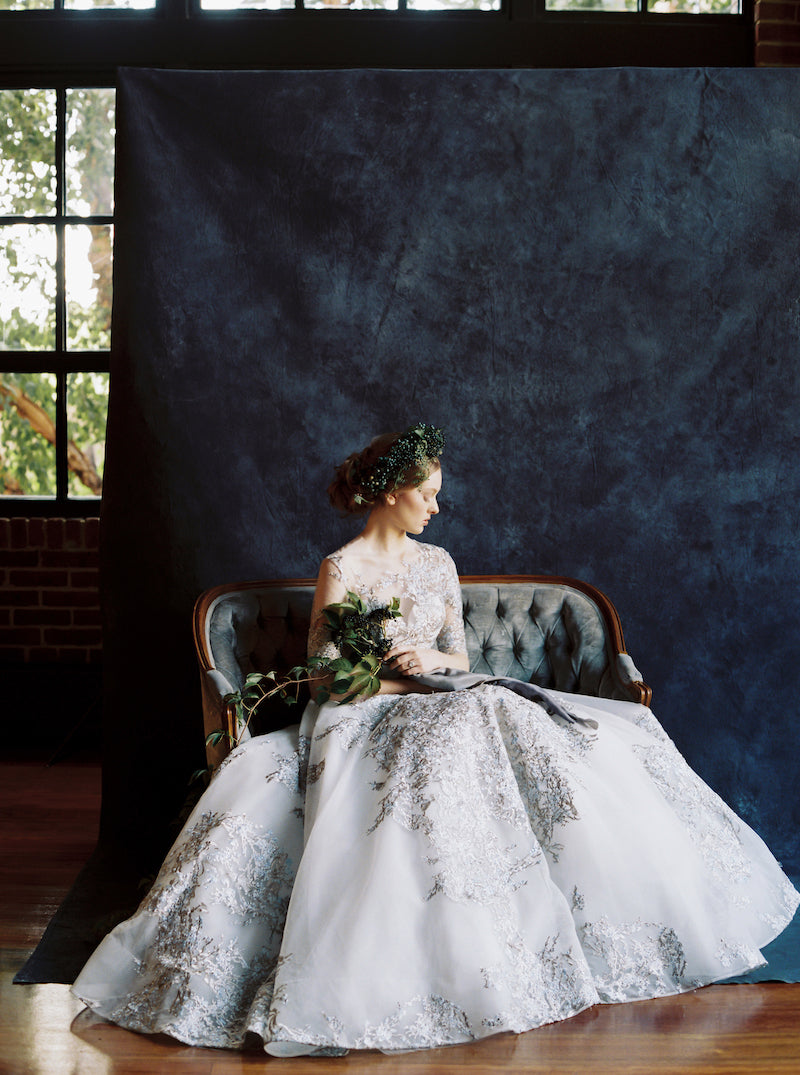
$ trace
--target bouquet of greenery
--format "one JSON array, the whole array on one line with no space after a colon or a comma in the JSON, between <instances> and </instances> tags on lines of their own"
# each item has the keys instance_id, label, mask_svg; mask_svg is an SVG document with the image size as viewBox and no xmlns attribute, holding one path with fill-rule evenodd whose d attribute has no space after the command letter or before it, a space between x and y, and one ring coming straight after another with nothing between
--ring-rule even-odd
<instances>
[{"instance_id":1,"label":"bouquet of greenery","mask_svg":"<svg viewBox=\"0 0 800 1075\"><path fill-rule=\"evenodd\" d=\"M316 700L320 705L335 694L339 705L358 697L366 698L374 695L380 688L380 672L384 657L392 646L383 629L387 621L400 616L399 600L394 598L385 606L369 610L357 594L348 591L344 600L325 607L322 612L340 656L333 659L311 658L306 665L297 665L280 678L274 671L249 673L241 690L227 694L223 700L234 716L233 726L241 730L235 737L222 728L212 732L206 738L207 745L215 746L225 739L236 745L249 725L256 710L269 698L277 696L289 706L298 702L301 684L321 683L333 676L331 685L322 685L317 689Z\"/></svg>"}]
</instances>

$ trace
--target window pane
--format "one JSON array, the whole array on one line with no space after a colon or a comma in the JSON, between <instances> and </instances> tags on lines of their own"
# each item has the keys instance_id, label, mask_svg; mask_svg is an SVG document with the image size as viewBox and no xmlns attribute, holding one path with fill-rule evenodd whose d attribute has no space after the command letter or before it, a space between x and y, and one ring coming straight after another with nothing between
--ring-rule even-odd
<instances>
[{"instance_id":1,"label":"window pane","mask_svg":"<svg viewBox=\"0 0 800 1075\"><path fill-rule=\"evenodd\" d=\"M223 10L246 9L272 10L293 9L295 5L293 0L201 0L201 10Z\"/></svg>"},{"instance_id":2,"label":"window pane","mask_svg":"<svg viewBox=\"0 0 800 1075\"><path fill-rule=\"evenodd\" d=\"M27 11L39 9L52 9L54 6L53 0L0 0L0 10L19 11Z\"/></svg>"},{"instance_id":3,"label":"window pane","mask_svg":"<svg viewBox=\"0 0 800 1075\"><path fill-rule=\"evenodd\" d=\"M55 112L56 94L54 89L0 90L0 214L53 214L55 210Z\"/></svg>"},{"instance_id":4,"label":"window pane","mask_svg":"<svg viewBox=\"0 0 800 1075\"><path fill-rule=\"evenodd\" d=\"M499 11L501 7L501 0L408 0L407 5L408 9L423 10L448 10Z\"/></svg>"},{"instance_id":5,"label":"window pane","mask_svg":"<svg viewBox=\"0 0 800 1075\"><path fill-rule=\"evenodd\" d=\"M398 6L397 0L305 0L304 7L308 10L371 10L376 9L397 10Z\"/></svg>"},{"instance_id":6,"label":"window pane","mask_svg":"<svg viewBox=\"0 0 800 1075\"><path fill-rule=\"evenodd\" d=\"M110 215L113 210L113 186L115 119L115 90L108 88L95 89L72 89L67 92L67 148L66 161L67 213L74 215Z\"/></svg>"},{"instance_id":7,"label":"window pane","mask_svg":"<svg viewBox=\"0 0 800 1075\"><path fill-rule=\"evenodd\" d=\"M71 373L67 380L67 390L69 489L69 497L101 496L102 485L105 451L105 435L108 404L109 374L98 372Z\"/></svg>"},{"instance_id":8,"label":"window pane","mask_svg":"<svg viewBox=\"0 0 800 1075\"><path fill-rule=\"evenodd\" d=\"M3 283L0 293L0 349L52 349L55 345L55 260L56 248L54 227L47 225L19 225L0 226L0 279Z\"/></svg>"},{"instance_id":9,"label":"window pane","mask_svg":"<svg viewBox=\"0 0 800 1075\"><path fill-rule=\"evenodd\" d=\"M675 14L741 14L741 5L739 0L651 0L648 4L648 10L656 13Z\"/></svg>"},{"instance_id":10,"label":"window pane","mask_svg":"<svg viewBox=\"0 0 800 1075\"><path fill-rule=\"evenodd\" d=\"M108 9L152 9L156 7L156 0L64 0L64 9L81 9L85 10Z\"/></svg>"},{"instance_id":11,"label":"window pane","mask_svg":"<svg viewBox=\"0 0 800 1075\"><path fill-rule=\"evenodd\" d=\"M635 12L639 10L637 0L546 0L546 9L554 11L564 11L589 12L593 11L604 12Z\"/></svg>"},{"instance_id":12,"label":"window pane","mask_svg":"<svg viewBox=\"0 0 800 1075\"><path fill-rule=\"evenodd\" d=\"M65 244L66 262L65 269L67 304L67 348L74 350L108 350L110 345L112 290L112 229L110 225L74 225L66 227Z\"/></svg>"},{"instance_id":13,"label":"window pane","mask_svg":"<svg viewBox=\"0 0 800 1075\"><path fill-rule=\"evenodd\" d=\"M56 379L54 374L27 375L10 373L0 373L0 495L56 496L55 449L55 405Z\"/></svg>"}]
</instances>

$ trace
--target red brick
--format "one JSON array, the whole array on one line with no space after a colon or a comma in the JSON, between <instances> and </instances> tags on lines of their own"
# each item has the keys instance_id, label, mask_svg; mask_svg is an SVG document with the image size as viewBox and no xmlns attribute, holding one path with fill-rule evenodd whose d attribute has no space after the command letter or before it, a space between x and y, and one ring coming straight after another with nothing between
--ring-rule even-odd
<instances>
[{"instance_id":1,"label":"red brick","mask_svg":"<svg viewBox=\"0 0 800 1075\"><path fill-rule=\"evenodd\" d=\"M33 568L26 570L11 570L10 575L10 583L14 586L49 586L58 587L67 585L69 576L67 571L47 570Z\"/></svg>"},{"instance_id":2,"label":"red brick","mask_svg":"<svg viewBox=\"0 0 800 1075\"><path fill-rule=\"evenodd\" d=\"M30 650L28 660L33 663L47 663L54 664L58 662L59 651L55 648L40 647L36 647Z\"/></svg>"},{"instance_id":3,"label":"red brick","mask_svg":"<svg viewBox=\"0 0 800 1075\"><path fill-rule=\"evenodd\" d=\"M45 518L33 518L28 520L28 541L27 543L29 548L41 548L45 546L46 539Z\"/></svg>"},{"instance_id":4,"label":"red brick","mask_svg":"<svg viewBox=\"0 0 800 1075\"><path fill-rule=\"evenodd\" d=\"M15 647L31 645L38 645L41 641L41 632L36 628L0 627L0 647L15 646Z\"/></svg>"},{"instance_id":5,"label":"red brick","mask_svg":"<svg viewBox=\"0 0 800 1075\"><path fill-rule=\"evenodd\" d=\"M65 521L65 547L71 549L82 549L85 547L84 538L84 524L82 519L70 519Z\"/></svg>"},{"instance_id":6,"label":"red brick","mask_svg":"<svg viewBox=\"0 0 800 1075\"><path fill-rule=\"evenodd\" d=\"M85 520L86 526L84 539L86 549L97 549L99 546L100 518L90 517Z\"/></svg>"},{"instance_id":7,"label":"red brick","mask_svg":"<svg viewBox=\"0 0 800 1075\"><path fill-rule=\"evenodd\" d=\"M71 586L75 588L97 590L99 586L99 570L86 570L78 571L74 570L70 572L70 578Z\"/></svg>"},{"instance_id":8,"label":"red brick","mask_svg":"<svg viewBox=\"0 0 800 1075\"><path fill-rule=\"evenodd\" d=\"M47 591L42 592L42 604L46 607L79 607L84 608L95 607L99 605L99 595L95 589L78 590L67 589L63 590Z\"/></svg>"},{"instance_id":9,"label":"red brick","mask_svg":"<svg viewBox=\"0 0 800 1075\"><path fill-rule=\"evenodd\" d=\"M0 668L4 664L19 663L25 661L27 657L27 653L24 648L11 646L5 647L0 641Z\"/></svg>"},{"instance_id":10,"label":"red brick","mask_svg":"<svg viewBox=\"0 0 800 1075\"><path fill-rule=\"evenodd\" d=\"M39 561L39 556L35 551L23 550L17 551L4 551L0 552L0 563L7 567L15 567L36 566Z\"/></svg>"},{"instance_id":11,"label":"red brick","mask_svg":"<svg viewBox=\"0 0 800 1075\"><path fill-rule=\"evenodd\" d=\"M71 646L83 646L97 644L100 633L95 629L87 628L71 628L53 627L44 629L44 642L48 645Z\"/></svg>"},{"instance_id":12,"label":"red brick","mask_svg":"<svg viewBox=\"0 0 800 1075\"><path fill-rule=\"evenodd\" d=\"M24 608L14 610L14 624L20 626L38 626L42 627L55 626L65 626L71 623L71 612L66 609L40 609Z\"/></svg>"},{"instance_id":13,"label":"red brick","mask_svg":"<svg viewBox=\"0 0 800 1075\"><path fill-rule=\"evenodd\" d=\"M11 541L11 529L10 520L6 518L2 518L0 521L0 549L6 549L10 547Z\"/></svg>"},{"instance_id":14,"label":"red brick","mask_svg":"<svg viewBox=\"0 0 800 1075\"><path fill-rule=\"evenodd\" d=\"M75 609L72 614L73 619L72 622L77 626L93 626L99 628L102 624L102 618L99 608L95 609L89 609L83 610L79 609Z\"/></svg>"},{"instance_id":15,"label":"red brick","mask_svg":"<svg viewBox=\"0 0 800 1075\"><path fill-rule=\"evenodd\" d=\"M102 649L102 645L100 644L88 651L88 655L89 663L96 664L102 663L103 656Z\"/></svg>"},{"instance_id":16,"label":"red brick","mask_svg":"<svg viewBox=\"0 0 800 1075\"><path fill-rule=\"evenodd\" d=\"M794 21L800 19L800 0L796 3L784 2L776 2L776 0L760 0L756 4L756 24L760 21Z\"/></svg>"},{"instance_id":17,"label":"red brick","mask_svg":"<svg viewBox=\"0 0 800 1075\"><path fill-rule=\"evenodd\" d=\"M84 663L88 663L89 655L90 651L83 647L61 647L58 651L58 659L59 663L68 663L73 664Z\"/></svg>"},{"instance_id":18,"label":"red brick","mask_svg":"<svg viewBox=\"0 0 800 1075\"><path fill-rule=\"evenodd\" d=\"M782 43L786 42L800 43L800 23L788 23L758 22L756 26L756 42Z\"/></svg>"},{"instance_id":19,"label":"red brick","mask_svg":"<svg viewBox=\"0 0 800 1075\"><path fill-rule=\"evenodd\" d=\"M46 540L47 548L52 549L59 549L63 547L64 543L64 524L65 520L60 518L48 518L46 521Z\"/></svg>"},{"instance_id":20,"label":"red brick","mask_svg":"<svg viewBox=\"0 0 800 1075\"><path fill-rule=\"evenodd\" d=\"M756 66L791 67L800 66L800 45L782 45L760 42L756 44Z\"/></svg>"},{"instance_id":21,"label":"red brick","mask_svg":"<svg viewBox=\"0 0 800 1075\"><path fill-rule=\"evenodd\" d=\"M0 609L0 626L6 626L10 625L11 619L11 611L8 609Z\"/></svg>"},{"instance_id":22,"label":"red brick","mask_svg":"<svg viewBox=\"0 0 800 1075\"><path fill-rule=\"evenodd\" d=\"M18 590L6 589L0 596L0 605L13 608L38 606L40 594L38 590Z\"/></svg>"},{"instance_id":23,"label":"red brick","mask_svg":"<svg viewBox=\"0 0 800 1075\"><path fill-rule=\"evenodd\" d=\"M42 567L64 567L85 568L97 567L98 559L97 553L80 550L64 550L42 552L41 558Z\"/></svg>"},{"instance_id":24,"label":"red brick","mask_svg":"<svg viewBox=\"0 0 800 1075\"><path fill-rule=\"evenodd\" d=\"M14 518L10 520L11 530L11 547L17 549L26 548L28 544L27 529L27 520L23 518Z\"/></svg>"}]
</instances>

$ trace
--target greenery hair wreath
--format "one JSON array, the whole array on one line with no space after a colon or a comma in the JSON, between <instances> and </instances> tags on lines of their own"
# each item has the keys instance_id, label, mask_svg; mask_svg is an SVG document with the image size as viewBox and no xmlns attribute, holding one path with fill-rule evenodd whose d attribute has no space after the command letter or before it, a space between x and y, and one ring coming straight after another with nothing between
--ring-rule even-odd
<instances>
[{"instance_id":1,"label":"greenery hair wreath","mask_svg":"<svg viewBox=\"0 0 800 1075\"><path fill-rule=\"evenodd\" d=\"M419 423L405 430L388 450L365 470L357 472L357 482L367 496L355 495L355 503L362 503L368 498L372 499L381 493L391 493L410 480L412 484L423 481L428 475L424 465L428 460L438 458L444 449L444 436L441 428Z\"/></svg>"}]
</instances>

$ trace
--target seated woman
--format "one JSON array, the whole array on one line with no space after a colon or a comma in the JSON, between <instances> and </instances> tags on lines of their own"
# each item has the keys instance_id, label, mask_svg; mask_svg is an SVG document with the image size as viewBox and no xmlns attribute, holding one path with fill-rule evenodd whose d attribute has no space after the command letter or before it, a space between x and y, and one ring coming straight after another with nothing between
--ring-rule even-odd
<instances>
[{"instance_id":1,"label":"seated woman","mask_svg":"<svg viewBox=\"0 0 800 1075\"><path fill-rule=\"evenodd\" d=\"M355 591L372 610L398 599L401 616L387 622L391 643L378 693L346 704L309 702L299 725L249 740L230 753L196 807L137 913L106 936L75 983L74 993L99 1014L132 1030L167 1033L188 1044L241 1048L249 1037L275 1056L356 1049L408 1050L469 1041L502 1031L524 1031L574 1014L592 1005L669 995L741 973L764 963L760 950L789 923L800 898L760 838L691 770L647 707L550 691L552 706L493 683L443 693L429 689L413 676L468 667L457 570L445 550L416 540L439 510L441 433L425 425L379 438L341 464L329 492L333 505L367 517L362 533L322 562L312 614L310 653L331 660L337 656L322 609Z\"/></svg>"}]
</instances>

